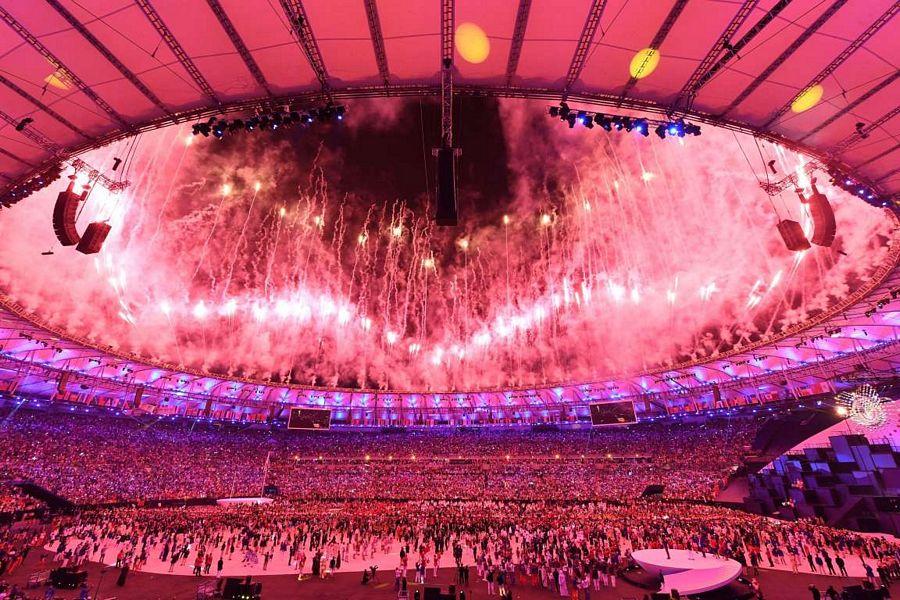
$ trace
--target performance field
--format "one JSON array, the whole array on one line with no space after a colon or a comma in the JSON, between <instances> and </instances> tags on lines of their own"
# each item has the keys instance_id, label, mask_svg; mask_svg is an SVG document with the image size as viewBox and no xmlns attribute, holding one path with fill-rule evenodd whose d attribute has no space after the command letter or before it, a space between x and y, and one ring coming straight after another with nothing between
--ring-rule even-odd
<instances>
[{"instance_id":1,"label":"performance field","mask_svg":"<svg viewBox=\"0 0 900 600\"><path fill-rule=\"evenodd\" d=\"M898 12L892 0L46 0L0 1L0 600L663 600L877 600L900 595L900 140Z\"/></svg>"}]
</instances>

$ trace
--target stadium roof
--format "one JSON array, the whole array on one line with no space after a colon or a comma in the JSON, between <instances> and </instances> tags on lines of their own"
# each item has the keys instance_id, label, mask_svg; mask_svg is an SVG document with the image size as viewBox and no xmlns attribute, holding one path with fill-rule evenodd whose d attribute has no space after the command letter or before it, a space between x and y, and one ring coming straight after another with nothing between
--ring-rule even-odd
<instances>
[{"instance_id":1,"label":"stadium roof","mask_svg":"<svg viewBox=\"0 0 900 600\"><path fill-rule=\"evenodd\" d=\"M354 0L45 0L3 0L0 4L0 130L0 189L58 158L137 131L220 112L284 100L435 94L439 92L443 21L447 32L464 23L476 24L456 46L454 74L457 93L569 99L657 111L689 111L708 121L770 134L848 167L886 194L900 191L900 170L897 166L898 112L898 4L890 0L505 0L443 0L452 10L442 15L442 1ZM822 98L808 110L795 113L791 105L804 91L821 84ZM811 104L820 91L816 88L797 102ZM34 121L16 130L25 117Z\"/></svg>"}]
</instances>

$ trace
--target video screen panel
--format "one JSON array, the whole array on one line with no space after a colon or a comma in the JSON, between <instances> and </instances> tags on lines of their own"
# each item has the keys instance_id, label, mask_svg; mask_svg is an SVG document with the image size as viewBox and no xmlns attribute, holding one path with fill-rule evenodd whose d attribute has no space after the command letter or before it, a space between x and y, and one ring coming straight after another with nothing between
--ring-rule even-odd
<instances>
[{"instance_id":1,"label":"video screen panel","mask_svg":"<svg viewBox=\"0 0 900 600\"><path fill-rule=\"evenodd\" d=\"M288 423L288 429L309 430L327 430L330 428L331 416L331 409L320 409L298 408L290 408L290 413Z\"/></svg>"},{"instance_id":2,"label":"video screen panel","mask_svg":"<svg viewBox=\"0 0 900 600\"><path fill-rule=\"evenodd\" d=\"M595 403L590 405L590 409L591 421L593 426L611 425L623 425L637 422L634 405L632 401L617 401L615 402Z\"/></svg>"}]
</instances>

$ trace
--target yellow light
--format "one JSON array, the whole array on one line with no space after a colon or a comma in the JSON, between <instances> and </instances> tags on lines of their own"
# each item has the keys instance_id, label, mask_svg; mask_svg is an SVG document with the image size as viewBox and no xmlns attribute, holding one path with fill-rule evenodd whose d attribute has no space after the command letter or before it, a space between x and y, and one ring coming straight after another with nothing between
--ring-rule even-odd
<instances>
[{"instance_id":1,"label":"yellow light","mask_svg":"<svg viewBox=\"0 0 900 600\"><path fill-rule=\"evenodd\" d=\"M255 182L254 187L254 188L256 192L260 191L261 187L261 183L259 182Z\"/></svg>"},{"instance_id":2,"label":"yellow light","mask_svg":"<svg viewBox=\"0 0 900 600\"><path fill-rule=\"evenodd\" d=\"M507 215L503 215L503 219L502 220L504 225L508 225L510 222L510 217Z\"/></svg>"},{"instance_id":3,"label":"yellow light","mask_svg":"<svg viewBox=\"0 0 900 600\"><path fill-rule=\"evenodd\" d=\"M800 113L810 109L819 103L824 93L823 85L817 84L804 90L795 98L791 104L791 110L795 113Z\"/></svg>"},{"instance_id":4,"label":"yellow light","mask_svg":"<svg viewBox=\"0 0 900 600\"><path fill-rule=\"evenodd\" d=\"M185 144L186 146L190 146L193 142L193 136L190 136L185 138Z\"/></svg>"},{"instance_id":5,"label":"yellow light","mask_svg":"<svg viewBox=\"0 0 900 600\"><path fill-rule=\"evenodd\" d=\"M358 237L358 243L359 245L363 245L365 244L367 240L367 236L365 233L361 233Z\"/></svg>"},{"instance_id":6,"label":"yellow light","mask_svg":"<svg viewBox=\"0 0 900 600\"><path fill-rule=\"evenodd\" d=\"M552 222L552 218L550 214L545 213L541 215L540 221L541 225L545 226L549 226Z\"/></svg>"},{"instance_id":7,"label":"yellow light","mask_svg":"<svg viewBox=\"0 0 900 600\"><path fill-rule=\"evenodd\" d=\"M455 33L455 43L457 51L464 60L470 63L477 64L484 62L490 53L490 42L485 32L482 28L475 24L467 22L459 25Z\"/></svg>"},{"instance_id":8,"label":"yellow light","mask_svg":"<svg viewBox=\"0 0 900 600\"><path fill-rule=\"evenodd\" d=\"M286 214L286 208L284 207L282 207L279 209L279 213L280 217L284 217Z\"/></svg>"},{"instance_id":9,"label":"yellow light","mask_svg":"<svg viewBox=\"0 0 900 600\"><path fill-rule=\"evenodd\" d=\"M55 72L47 76L44 81L55 88L65 90L69 89L68 78L65 72L61 69L57 69Z\"/></svg>"},{"instance_id":10,"label":"yellow light","mask_svg":"<svg viewBox=\"0 0 900 600\"><path fill-rule=\"evenodd\" d=\"M658 66L660 59L660 54L658 50L653 48L644 48L635 54L630 64L629 68L630 76L636 79L641 79L650 75Z\"/></svg>"},{"instance_id":11,"label":"yellow light","mask_svg":"<svg viewBox=\"0 0 900 600\"><path fill-rule=\"evenodd\" d=\"M836 407L836 412L838 416L847 416L848 412L847 408L843 406L840 406Z\"/></svg>"},{"instance_id":12,"label":"yellow light","mask_svg":"<svg viewBox=\"0 0 900 600\"><path fill-rule=\"evenodd\" d=\"M403 232L403 230L401 226L393 226L391 230L391 235L394 237L401 237Z\"/></svg>"},{"instance_id":13,"label":"yellow light","mask_svg":"<svg viewBox=\"0 0 900 600\"><path fill-rule=\"evenodd\" d=\"M226 196L230 194L232 190L232 185L228 183L226 183L222 185L222 194Z\"/></svg>"},{"instance_id":14,"label":"yellow light","mask_svg":"<svg viewBox=\"0 0 900 600\"><path fill-rule=\"evenodd\" d=\"M469 245L469 240L466 238L460 238L457 243L461 250L465 251L468 249Z\"/></svg>"},{"instance_id":15,"label":"yellow light","mask_svg":"<svg viewBox=\"0 0 900 600\"><path fill-rule=\"evenodd\" d=\"M433 258L429 257L422 260L422 264L423 268L425 268L429 269L434 268L435 264L435 262Z\"/></svg>"},{"instance_id":16,"label":"yellow light","mask_svg":"<svg viewBox=\"0 0 900 600\"><path fill-rule=\"evenodd\" d=\"M368 455L369 454L365 455L365 461L369 461L370 460L370 456Z\"/></svg>"}]
</instances>

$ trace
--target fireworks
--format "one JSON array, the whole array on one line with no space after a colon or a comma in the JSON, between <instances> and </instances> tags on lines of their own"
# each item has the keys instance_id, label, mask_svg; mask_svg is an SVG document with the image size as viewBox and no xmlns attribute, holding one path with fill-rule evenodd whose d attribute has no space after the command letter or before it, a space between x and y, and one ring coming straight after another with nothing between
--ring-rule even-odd
<instances>
[{"instance_id":1,"label":"fireworks","mask_svg":"<svg viewBox=\"0 0 900 600\"><path fill-rule=\"evenodd\" d=\"M491 168L509 171L514 197L492 201L481 198L462 228L435 229L420 197L394 201L388 193L367 195L367 181L345 182L328 165L340 163L340 150L322 150L321 164L284 165L285 147L250 137L240 152L224 153L222 143L186 145L175 130L145 133L131 170L141 175L119 201L87 202L84 220L101 211L113 219L114 229L96 263L73 256L54 256L35 271L31 257L54 237L46 222L55 193L52 188L29 199L34 209L0 221L0 286L27 307L64 328L102 343L217 372L326 381L348 386L444 390L587 379L714 355L751 336L760 337L810 317L844 296L877 267L889 224L878 210L844 198L842 190L824 189L835 205L842 256L820 248L809 251L801 263L779 242L769 202L728 132L704 131L702 145L648 144L626 137L598 140L543 131L545 124L530 117L543 107L509 101L502 109L510 162ZM805 225L810 221L797 199L787 196L777 202ZM782 171L793 171L803 159L781 149L776 154ZM97 150L90 161L105 165L117 148Z\"/></svg>"}]
</instances>

